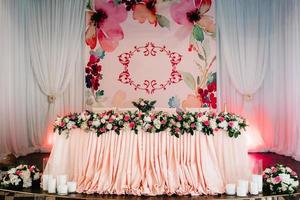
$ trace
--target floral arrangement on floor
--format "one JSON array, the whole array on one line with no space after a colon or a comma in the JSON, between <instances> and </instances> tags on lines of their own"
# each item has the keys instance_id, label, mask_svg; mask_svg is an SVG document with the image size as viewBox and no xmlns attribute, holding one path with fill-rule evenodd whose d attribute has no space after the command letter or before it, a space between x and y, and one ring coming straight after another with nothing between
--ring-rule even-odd
<instances>
[{"instance_id":1,"label":"floral arrangement on floor","mask_svg":"<svg viewBox=\"0 0 300 200\"><path fill-rule=\"evenodd\" d=\"M34 187L39 188L41 175L40 171L36 166L32 165L33 166L25 165L21 164L21 165L11 169L4 173L0 181L0 186L6 188L11 188L18 189Z\"/></svg>"},{"instance_id":2,"label":"floral arrangement on floor","mask_svg":"<svg viewBox=\"0 0 300 200\"><path fill-rule=\"evenodd\" d=\"M268 194L291 194L297 191L297 187L299 186L299 179L295 171L288 167L280 164L276 164L276 165L265 169L263 173L263 191Z\"/></svg>"},{"instance_id":3,"label":"floral arrangement on floor","mask_svg":"<svg viewBox=\"0 0 300 200\"><path fill-rule=\"evenodd\" d=\"M156 102L157 101L153 100L155 101L145 100L141 98L140 97L137 101L133 101L132 104L142 112L148 112L152 110L153 108L154 110L154 106Z\"/></svg>"},{"instance_id":4,"label":"floral arrangement on floor","mask_svg":"<svg viewBox=\"0 0 300 200\"><path fill-rule=\"evenodd\" d=\"M149 133L155 133L163 131L167 131L171 133L171 135L178 137L185 133L193 134L199 131L207 135L213 135L218 129L227 131L229 137L233 137L237 138L245 128L247 125L245 119L237 115L230 113L221 113L217 114L213 112L177 112L176 114L172 114L165 112L142 112L138 111L132 112L130 111L119 113L110 110L102 113L94 113L90 111L85 111L81 113L71 113L65 116L57 118L54 124L54 131L56 131L60 134L65 133L68 135L69 131L73 129L79 128L86 131L96 132L98 136L104 133L112 131L119 134L121 130L134 131L136 134L142 130Z\"/></svg>"}]
</instances>

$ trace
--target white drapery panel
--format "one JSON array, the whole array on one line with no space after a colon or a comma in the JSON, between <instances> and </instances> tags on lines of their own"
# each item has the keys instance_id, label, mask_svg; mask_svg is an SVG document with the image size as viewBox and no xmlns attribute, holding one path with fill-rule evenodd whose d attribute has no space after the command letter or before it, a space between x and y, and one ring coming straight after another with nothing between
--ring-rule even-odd
<instances>
[{"instance_id":1,"label":"white drapery panel","mask_svg":"<svg viewBox=\"0 0 300 200\"><path fill-rule=\"evenodd\" d=\"M26 0L2 0L0 3L0 25L1 27L0 36L1 55L0 53L1 85L0 105L1 110L0 123L0 155L11 152L17 155L23 155L34 151L43 150L48 150L51 145L51 141L46 136L46 131L47 125L52 125L52 120L47 120L49 108L46 92L46 86L50 85L51 92L58 91L60 95L56 98L52 116L77 111L83 110L84 65L81 54L82 54L84 17L84 1L78 0L48 1ZM48 65L49 71L42 71L44 63ZM33 70L38 63L42 65ZM41 27L47 25L49 29ZM67 33L64 29L71 30ZM40 12L41 16L35 15ZM38 84L37 77L41 84Z\"/></svg>"},{"instance_id":2,"label":"white drapery panel","mask_svg":"<svg viewBox=\"0 0 300 200\"><path fill-rule=\"evenodd\" d=\"M296 0L292 0L282 1L278 0L268 1L245 0L229 1L226 0L222 1L216 1L217 10L218 36L218 61L219 105L219 109L226 102L230 111L237 112L249 117L250 123L249 132L249 140L251 144L252 150L270 150L281 154L293 156L300 161L300 149L296 146L300 144L299 139L299 119L300 89L296 87L300 84L300 80L297 76L300 69L300 43L299 39L300 33L300 2ZM227 61L231 59L230 53L225 53L225 51L235 51L234 47L239 41L241 36L248 46L246 48L236 52L238 57L245 53L245 49L249 48L255 45L255 41L252 41L253 35L243 33L257 33L258 29L264 29L263 24L268 28L269 32L266 36L257 35L261 43L268 45L267 52L258 56L259 51L253 51L244 61L250 68L242 69L245 74L254 75L249 71L257 72L257 68L261 68L260 63L264 63L267 68L263 81L251 101L247 101L240 92L240 87L245 83L232 76L230 68L239 76L239 72L240 66L228 66L229 63L235 65L235 60ZM230 48L226 47L227 34L238 35ZM243 20L247 21L252 20L256 23L246 23L242 24L236 29L236 24L229 21L235 19L240 21ZM268 25L264 19L258 21L254 20L262 15L269 19ZM248 59L254 56L260 59L257 63ZM248 84L258 85L260 84L253 79ZM257 74L257 80L260 79L261 74ZM229 32L223 29L232 30L236 31ZM253 67L249 66L249 63L254 63ZM262 45L257 43L257 48ZM254 44L248 44L251 40ZM253 12L252 16L248 12ZM222 12L226 17L222 16Z\"/></svg>"}]
</instances>

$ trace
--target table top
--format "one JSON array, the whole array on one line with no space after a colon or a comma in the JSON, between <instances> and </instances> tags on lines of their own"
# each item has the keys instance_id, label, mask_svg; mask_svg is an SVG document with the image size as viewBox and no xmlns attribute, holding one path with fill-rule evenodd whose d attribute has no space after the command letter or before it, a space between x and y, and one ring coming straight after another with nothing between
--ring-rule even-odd
<instances>
[{"instance_id":1,"label":"table top","mask_svg":"<svg viewBox=\"0 0 300 200\"><path fill-rule=\"evenodd\" d=\"M83 194L75 193L66 195L50 194L46 192L41 189L28 189L16 190L6 189L0 188L0 192L18 194L22 194L24 195L38 197L38 196L43 197L52 197L56 198L73 199L100 199L98 200L106 199L110 200L111 199L127 199L140 200L144 199L151 200L157 200L155 199L162 200L169 200L173 199L180 200L186 200L190 199L199 200L204 199L208 200L213 199L225 200L230 199L252 199L250 198L260 199L268 196L266 195L261 194L257 195L253 196L254 195L249 195L246 197L241 197L224 195L219 195L213 196L209 195L197 196L189 196L191 195L181 196L175 195L169 196L165 195L157 196L148 197L150 196L144 196L122 195L111 195L89 194ZM277 197L290 196L286 194L285 194L283 195L270 195L267 197ZM298 191L295 193L291 195L293 196L300 197L300 190L298 187Z\"/></svg>"}]
</instances>

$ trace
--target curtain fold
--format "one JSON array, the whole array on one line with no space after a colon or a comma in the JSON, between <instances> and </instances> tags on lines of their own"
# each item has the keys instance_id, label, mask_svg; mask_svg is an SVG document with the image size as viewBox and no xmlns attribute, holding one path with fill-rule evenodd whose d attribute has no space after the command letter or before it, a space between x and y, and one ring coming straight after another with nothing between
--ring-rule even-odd
<instances>
[{"instance_id":1,"label":"curtain fold","mask_svg":"<svg viewBox=\"0 0 300 200\"><path fill-rule=\"evenodd\" d=\"M1 89L0 102L1 106L0 129L0 155L12 152L17 156L27 154L36 151L48 151L51 147L51 135L47 133L47 128L52 129L51 125L54 117L58 114L62 114L70 112L79 111L83 110L84 86L84 65L82 56L84 16L84 10L85 2L80 0L58 0L54 1L22 0L4 0L0 2L0 40L1 52L0 56L1 82ZM55 104L51 104L52 114L48 114L49 108L49 103L46 95L56 95Z\"/></svg>"},{"instance_id":2,"label":"curtain fold","mask_svg":"<svg viewBox=\"0 0 300 200\"><path fill-rule=\"evenodd\" d=\"M230 1L224 0L216 1L217 11L218 37L218 61L219 87L218 94L220 107L226 102L230 111L241 113L249 119L250 125L248 133L248 139L253 151L271 151L286 155L292 156L300 161L300 150L296 147L300 144L299 133L299 103L300 90L298 86L300 82L298 76L300 68L300 43L299 39L300 31L299 27L300 19L300 2L296 0L288 0L284 1L276 0L271 1L243 0ZM245 81L241 77L241 73L246 75L245 79L249 80L248 84L253 84L252 88L258 88L251 101L246 101L242 94L245 86ZM264 77L256 71L263 63L267 68ZM250 56L243 57L250 48L253 48L253 52ZM264 45L269 47L263 51L257 50ZM267 30L258 35L259 30ZM242 41L246 42L244 44L237 46ZM250 78L257 73L257 77Z\"/></svg>"}]
</instances>

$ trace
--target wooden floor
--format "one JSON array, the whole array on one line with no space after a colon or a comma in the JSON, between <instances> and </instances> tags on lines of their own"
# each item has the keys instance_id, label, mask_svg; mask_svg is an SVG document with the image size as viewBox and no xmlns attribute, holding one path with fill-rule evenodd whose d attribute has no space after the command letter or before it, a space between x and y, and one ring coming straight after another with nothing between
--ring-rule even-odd
<instances>
[{"instance_id":1,"label":"wooden floor","mask_svg":"<svg viewBox=\"0 0 300 200\"><path fill-rule=\"evenodd\" d=\"M198 200L207 199L205 200L214 199L236 199L235 197L225 196L226 195L211 197L213 196L203 196L197 197L185 196L179 197L181 196L170 196L148 197L139 197L127 195L122 196L110 195L92 195L85 198L85 195L80 195L70 196L68 198L56 197L56 199L78 199L94 199L124 199L145 200L143 199L152 200L157 199L161 200L165 199L170 200L176 199L184 200L189 199ZM263 168L273 165L277 163L283 164L288 166L295 170L300 176L300 162L296 161L289 157L279 155L272 153L249 153L249 156L252 162L262 160ZM49 154L45 153L36 153L21 157L18 158L18 163L31 164L37 165L41 170L43 166L43 159L49 157ZM23 200L21 199L28 200L53 199L55 198L30 197L30 195L25 196L21 194L11 194L14 198L10 197L5 199ZM295 197L281 197L276 199L284 199L299 200L300 198L299 196ZM4 196L0 193L0 200L5 200Z\"/></svg>"}]
</instances>

